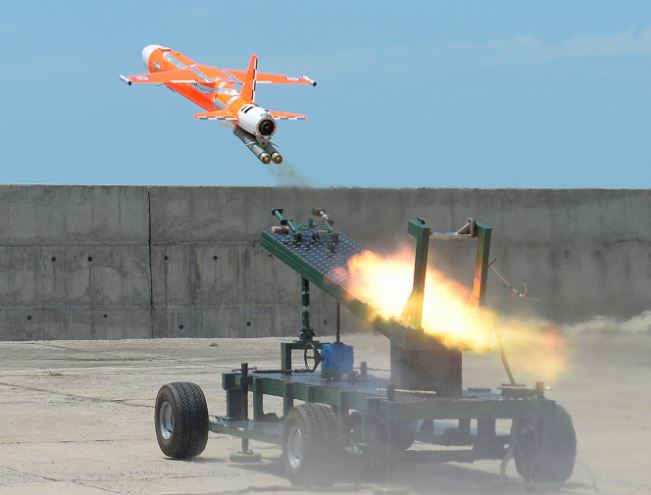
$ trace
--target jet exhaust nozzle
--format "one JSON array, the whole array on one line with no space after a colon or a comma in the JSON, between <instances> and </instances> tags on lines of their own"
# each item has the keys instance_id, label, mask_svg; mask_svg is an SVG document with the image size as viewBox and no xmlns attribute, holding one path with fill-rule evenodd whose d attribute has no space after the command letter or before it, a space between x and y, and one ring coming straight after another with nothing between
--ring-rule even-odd
<instances>
[{"instance_id":1,"label":"jet exhaust nozzle","mask_svg":"<svg viewBox=\"0 0 651 495\"><path fill-rule=\"evenodd\" d=\"M280 164L283 162L283 158L281 154L276 151L272 153L271 157L272 161L276 164Z\"/></svg>"},{"instance_id":2,"label":"jet exhaust nozzle","mask_svg":"<svg viewBox=\"0 0 651 495\"><path fill-rule=\"evenodd\" d=\"M260 154L259 158L262 163L266 165L270 163L271 159L271 157L268 153L264 152L265 153Z\"/></svg>"}]
</instances>

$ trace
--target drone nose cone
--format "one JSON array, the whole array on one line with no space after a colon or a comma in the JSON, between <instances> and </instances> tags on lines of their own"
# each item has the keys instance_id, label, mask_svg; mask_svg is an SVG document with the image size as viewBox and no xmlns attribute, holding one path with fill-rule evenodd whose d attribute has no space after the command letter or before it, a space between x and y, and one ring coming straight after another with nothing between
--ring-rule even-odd
<instances>
[{"instance_id":1,"label":"drone nose cone","mask_svg":"<svg viewBox=\"0 0 651 495\"><path fill-rule=\"evenodd\" d=\"M145 65L146 66L150 65L149 64L149 59L152 53L156 50L164 47L160 45L153 45L153 44L147 46L143 48L142 53L142 58Z\"/></svg>"}]
</instances>

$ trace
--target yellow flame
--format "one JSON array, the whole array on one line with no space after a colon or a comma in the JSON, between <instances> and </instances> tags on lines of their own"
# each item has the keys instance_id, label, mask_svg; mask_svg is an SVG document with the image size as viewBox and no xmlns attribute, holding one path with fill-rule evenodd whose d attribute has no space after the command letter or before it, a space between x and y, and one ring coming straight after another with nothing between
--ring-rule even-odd
<instances>
[{"instance_id":1,"label":"yellow flame","mask_svg":"<svg viewBox=\"0 0 651 495\"><path fill-rule=\"evenodd\" d=\"M513 366L528 375L545 380L553 379L563 370L565 361L563 340L558 329L544 323L503 316L485 307L478 307L468 302L469 289L430 267L427 271L422 320L422 327L425 332L434 335L447 347L483 352L498 350L498 331ZM348 282L346 288L351 295L373 307L381 317L400 319L412 291L413 279L413 255L406 249L391 255L381 255L367 250L350 259L347 267L337 269L345 271Z\"/></svg>"}]
</instances>

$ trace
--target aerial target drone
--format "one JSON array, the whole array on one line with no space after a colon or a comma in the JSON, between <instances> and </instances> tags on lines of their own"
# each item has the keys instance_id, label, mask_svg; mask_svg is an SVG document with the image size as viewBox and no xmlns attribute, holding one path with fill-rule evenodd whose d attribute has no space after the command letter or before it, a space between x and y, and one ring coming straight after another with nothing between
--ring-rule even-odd
<instances>
[{"instance_id":1,"label":"aerial target drone","mask_svg":"<svg viewBox=\"0 0 651 495\"><path fill-rule=\"evenodd\" d=\"M307 120L305 115L286 112L266 110L255 103L256 83L281 84L302 84L316 86L317 82L304 75L299 77L257 72L257 55L251 55L247 70L225 69L199 64L177 51L158 45L147 45L142 52L142 58L150 73L128 76L120 75L120 79L127 84L150 84L165 85L171 90L185 97L206 111L194 114L195 118L203 120L220 120L233 124L233 132L262 163L268 164L272 161L277 164L282 163L283 157L275 148L271 140L277 129L277 120Z\"/></svg>"}]
</instances>

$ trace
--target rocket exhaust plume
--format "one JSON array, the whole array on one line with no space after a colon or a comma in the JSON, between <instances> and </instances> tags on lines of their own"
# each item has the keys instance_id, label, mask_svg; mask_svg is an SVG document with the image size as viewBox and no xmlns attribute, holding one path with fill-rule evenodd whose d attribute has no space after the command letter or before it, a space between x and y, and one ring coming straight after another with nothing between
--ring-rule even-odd
<instances>
[{"instance_id":1,"label":"rocket exhaust plume","mask_svg":"<svg viewBox=\"0 0 651 495\"><path fill-rule=\"evenodd\" d=\"M447 347L484 353L498 350L498 331L516 375L521 372L538 379L553 380L565 367L565 345L559 329L544 323L503 316L488 308L475 306L469 303L469 289L448 278L440 272L429 267L427 272L423 311L422 328L426 333L434 335ZM400 320L412 290L413 278L413 253L406 248L390 255L383 255L370 251L364 251L350 260L347 266L338 268L347 272L344 277L348 282L346 288L351 295L374 307L381 317Z\"/></svg>"}]
</instances>

